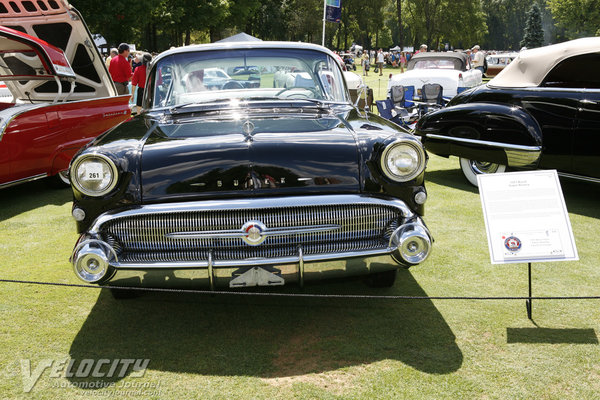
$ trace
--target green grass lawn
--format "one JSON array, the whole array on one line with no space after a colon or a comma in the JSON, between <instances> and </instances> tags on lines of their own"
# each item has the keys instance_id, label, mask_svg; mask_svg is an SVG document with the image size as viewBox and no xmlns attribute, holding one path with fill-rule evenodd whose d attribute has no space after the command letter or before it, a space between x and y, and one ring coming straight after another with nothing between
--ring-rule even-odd
<instances>
[{"instance_id":1,"label":"green grass lawn","mask_svg":"<svg viewBox=\"0 0 600 400\"><path fill-rule=\"evenodd\" d=\"M206 398L269 399L310 398L503 399L512 398L559 399L597 399L600 392L600 349L597 338L600 327L599 301L534 301L534 324L527 319L523 301L377 300L341 300L188 295L151 293L132 300L116 301L104 290L0 283L0 398L73 399L110 395L109 389L92 390L65 388L75 378L52 378L46 370L30 394L23 393L20 359L31 360L32 369L45 359L106 359L147 358L151 360L144 378L127 377L111 381L120 385L145 383L158 386L159 394L124 393L113 398ZM451 296L519 296L527 294L527 265L516 264L495 266L490 265L479 197L461 176L457 160L431 157L427 172L429 197L426 220L436 240L431 257L423 264L401 273L392 289L369 289L359 281L314 284L304 289L309 293L334 293ZM48 190L41 181L0 191L0 278L79 283L67 260L77 237L70 213L70 190ZM581 262L534 264L534 295L600 295L598 253L600 187L564 181L563 186ZM283 287L286 292L300 291L293 287Z\"/></svg>"}]
</instances>

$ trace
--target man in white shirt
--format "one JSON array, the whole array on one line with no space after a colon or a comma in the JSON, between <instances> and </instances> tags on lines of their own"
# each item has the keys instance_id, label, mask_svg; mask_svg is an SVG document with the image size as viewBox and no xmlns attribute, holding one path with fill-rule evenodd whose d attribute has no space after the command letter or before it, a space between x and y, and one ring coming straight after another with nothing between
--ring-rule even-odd
<instances>
[{"instance_id":1,"label":"man in white shirt","mask_svg":"<svg viewBox=\"0 0 600 400\"><path fill-rule=\"evenodd\" d=\"M485 57L483 53L480 51L480 47L479 45L475 45L472 49L473 59L472 64L475 69L479 69L482 73L483 75L484 71L484 61Z\"/></svg>"},{"instance_id":2,"label":"man in white shirt","mask_svg":"<svg viewBox=\"0 0 600 400\"><path fill-rule=\"evenodd\" d=\"M379 70L379 76L382 76L383 74L384 56L381 48L380 48L377 54L377 63Z\"/></svg>"}]
</instances>

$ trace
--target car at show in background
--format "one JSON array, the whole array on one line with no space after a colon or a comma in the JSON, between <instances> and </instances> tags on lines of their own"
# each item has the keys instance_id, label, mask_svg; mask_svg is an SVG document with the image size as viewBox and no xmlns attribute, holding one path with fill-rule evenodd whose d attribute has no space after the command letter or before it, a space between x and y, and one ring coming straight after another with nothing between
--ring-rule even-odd
<instances>
[{"instance_id":1,"label":"car at show in background","mask_svg":"<svg viewBox=\"0 0 600 400\"><path fill-rule=\"evenodd\" d=\"M393 86L414 87L414 93L418 95L424 84L438 84L442 86L443 90L443 96L446 98L451 98L462 91L482 84L482 74L479 70L472 68L470 60L468 56L462 53L454 52L429 52L425 53L416 53L408 62L407 71L401 74L391 75L388 84L388 94Z\"/></svg>"},{"instance_id":2,"label":"car at show in background","mask_svg":"<svg viewBox=\"0 0 600 400\"><path fill-rule=\"evenodd\" d=\"M189 277L193 285L240 287L283 284L341 276L366 275L373 285L393 285L398 266L408 267L423 262L430 252L432 239L421 218L427 194L424 185L426 155L419 140L392 123L352 106L342 71L332 52L318 45L287 42L250 42L188 46L163 52L152 61L144 101L144 112L93 141L74 158L69 171L74 194L73 213L80 235L71 259L77 276L87 282L123 285L175 285ZM258 66L260 87L200 91L186 85L181 76L208 68L229 68L248 65ZM300 86L273 87L274 71L292 71L312 80Z\"/></svg>"},{"instance_id":3,"label":"car at show in background","mask_svg":"<svg viewBox=\"0 0 600 400\"><path fill-rule=\"evenodd\" d=\"M600 68L600 37L580 39L558 44L524 51L495 78L485 85L465 92L454 98L445 109L425 116L418 123L416 134L420 136L428 151L443 156L458 155L463 172L471 184L477 185L476 174L503 172L507 166L519 169L556 169L561 176L600 183Z\"/></svg>"},{"instance_id":4,"label":"car at show in background","mask_svg":"<svg viewBox=\"0 0 600 400\"><path fill-rule=\"evenodd\" d=\"M517 57L519 53L512 52L510 53L503 53L493 54L486 56L487 68L484 75L489 78L495 77L498 74Z\"/></svg>"},{"instance_id":5,"label":"car at show in background","mask_svg":"<svg viewBox=\"0 0 600 400\"><path fill-rule=\"evenodd\" d=\"M69 183L66 173L71 158L79 149L93 138L130 117L129 96L116 97L117 93L104 64L79 13L66 3L50 2L13 1L4 14L0 12L0 79L11 94L0 98L0 188L49 176L55 177L57 182Z\"/></svg>"}]
</instances>

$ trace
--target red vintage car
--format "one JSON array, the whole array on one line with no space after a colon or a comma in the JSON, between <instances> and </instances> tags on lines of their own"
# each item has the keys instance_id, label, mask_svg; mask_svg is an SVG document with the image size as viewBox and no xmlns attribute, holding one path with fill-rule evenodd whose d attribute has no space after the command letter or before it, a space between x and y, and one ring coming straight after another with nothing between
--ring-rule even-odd
<instances>
[{"instance_id":1,"label":"red vintage car","mask_svg":"<svg viewBox=\"0 0 600 400\"><path fill-rule=\"evenodd\" d=\"M68 183L67 172L70 161L77 150L94 138L130 117L129 96L118 96L102 59L79 13L66 3L50 1L14 1L8 10L0 2L0 80L5 83L12 96L0 98L0 188L44 177L56 177L58 182Z\"/></svg>"}]
</instances>

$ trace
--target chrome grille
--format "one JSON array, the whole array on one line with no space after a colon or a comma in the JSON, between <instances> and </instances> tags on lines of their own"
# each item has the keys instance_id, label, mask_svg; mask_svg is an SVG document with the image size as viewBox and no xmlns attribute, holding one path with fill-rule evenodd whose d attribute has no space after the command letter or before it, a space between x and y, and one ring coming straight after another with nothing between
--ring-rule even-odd
<instances>
[{"instance_id":1,"label":"chrome grille","mask_svg":"<svg viewBox=\"0 0 600 400\"><path fill-rule=\"evenodd\" d=\"M400 209L383 204L343 204L294 207L281 207L254 209L179 211L140 214L113 218L104 222L99 229L100 237L116 249L120 263L206 261L210 251L214 261L241 260L255 258L266 259L296 256L300 245L305 255L335 254L351 252L386 249L392 232L402 223L403 216ZM238 237L218 238L172 238L165 235L175 233L240 230L247 221L261 221L268 229L279 228L289 228L319 225L339 225L338 229L329 231L296 233L282 236L268 236L259 246L249 246Z\"/></svg>"}]
</instances>

